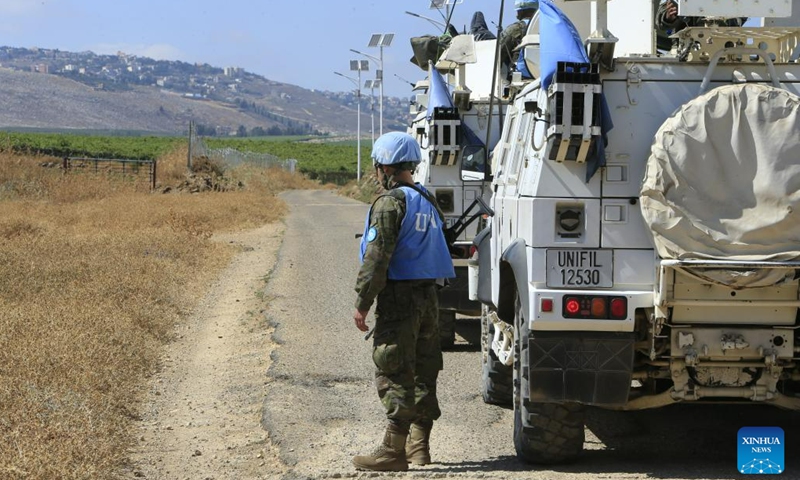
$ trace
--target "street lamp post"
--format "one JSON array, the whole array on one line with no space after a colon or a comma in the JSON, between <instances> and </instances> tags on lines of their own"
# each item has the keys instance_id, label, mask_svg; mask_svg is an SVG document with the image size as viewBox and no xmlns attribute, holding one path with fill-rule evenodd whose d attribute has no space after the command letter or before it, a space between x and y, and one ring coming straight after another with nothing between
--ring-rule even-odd
<instances>
[{"instance_id":1,"label":"street lamp post","mask_svg":"<svg viewBox=\"0 0 800 480\"><path fill-rule=\"evenodd\" d=\"M423 16L413 12L407 11L405 11L405 14L418 18L422 19L427 21L433 25L441 29L443 32L446 31L446 25L442 23L432 19L428 17Z\"/></svg>"},{"instance_id":2,"label":"street lamp post","mask_svg":"<svg viewBox=\"0 0 800 480\"><path fill-rule=\"evenodd\" d=\"M377 57L370 55L354 49L350 49L350 51L357 54L365 57L375 62L377 68L376 73L376 82L378 82L382 85L379 91L380 98L379 103L379 114L381 129L380 134L382 135L383 104L382 77L382 72L383 68L381 59ZM378 83L374 86L378 87Z\"/></svg>"},{"instance_id":3,"label":"street lamp post","mask_svg":"<svg viewBox=\"0 0 800 480\"><path fill-rule=\"evenodd\" d=\"M347 79L356 85L357 96L357 181L361 180L362 163L361 160L361 71L367 71L369 67L368 61L351 60L350 65L351 71L358 71L358 78L351 77L338 72L332 72L335 74Z\"/></svg>"},{"instance_id":4,"label":"street lamp post","mask_svg":"<svg viewBox=\"0 0 800 480\"><path fill-rule=\"evenodd\" d=\"M379 134L383 136L383 107L384 93L383 89L384 83L384 78L383 49L390 46L394 37L394 33L385 33L381 34L373 34L369 42L368 47L379 47L380 51L379 57L375 57L353 49L350 51L366 57L378 63L379 68L376 73L376 80L380 81L379 88L379 113L380 119Z\"/></svg>"},{"instance_id":5,"label":"street lamp post","mask_svg":"<svg viewBox=\"0 0 800 480\"><path fill-rule=\"evenodd\" d=\"M364 87L370 89L370 103L371 125L371 130L372 146L374 147L375 138L374 111L374 88L379 87L381 82L380 80L366 80Z\"/></svg>"}]
</instances>

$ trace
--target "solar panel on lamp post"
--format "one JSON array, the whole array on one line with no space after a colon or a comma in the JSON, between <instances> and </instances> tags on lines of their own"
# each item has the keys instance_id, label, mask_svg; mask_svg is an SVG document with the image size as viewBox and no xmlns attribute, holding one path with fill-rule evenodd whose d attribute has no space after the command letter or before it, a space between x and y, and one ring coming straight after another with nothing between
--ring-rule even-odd
<instances>
[{"instance_id":1,"label":"solar panel on lamp post","mask_svg":"<svg viewBox=\"0 0 800 480\"><path fill-rule=\"evenodd\" d=\"M361 136L360 126L361 114L361 85L360 74L361 70L368 70L368 62L363 61L367 68L362 68L360 61L351 61L351 70L358 71L358 78L354 78L335 71L332 73L347 79L356 85L357 97L357 181L360 181L361 177L361 146L360 142Z\"/></svg>"},{"instance_id":2,"label":"solar panel on lamp post","mask_svg":"<svg viewBox=\"0 0 800 480\"><path fill-rule=\"evenodd\" d=\"M383 105L384 93L383 82L384 78L383 49L390 46L393 40L395 33L382 33L380 34L373 34L370 39L368 46L372 48L378 47L380 52L379 59L380 69L376 73L376 79L381 81L380 88L380 102L379 106L380 110L380 125L379 129L380 135L383 135Z\"/></svg>"},{"instance_id":3,"label":"solar panel on lamp post","mask_svg":"<svg viewBox=\"0 0 800 480\"><path fill-rule=\"evenodd\" d=\"M379 88L381 81L379 80L373 80L367 79L365 83L364 87L370 89L370 103L371 125L371 130L372 146L374 147L375 138L374 131L375 127L374 122L374 89Z\"/></svg>"},{"instance_id":4,"label":"solar panel on lamp post","mask_svg":"<svg viewBox=\"0 0 800 480\"><path fill-rule=\"evenodd\" d=\"M463 0L431 0L430 2L429 9L434 10L438 10L440 14L445 21L449 22L449 18L456 5L463 3Z\"/></svg>"},{"instance_id":5,"label":"solar panel on lamp post","mask_svg":"<svg viewBox=\"0 0 800 480\"><path fill-rule=\"evenodd\" d=\"M360 127L361 121L361 72L369 70L369 62L366 60L350 60L350 70L359 72L357 81L358 83L357 94L358 106L357 110L358 114L357 127L357 136L358 134L357 143L358 153L357 180L360 181L362 168L361 167L361 131Z\"/></svg>"},{"instance_id":6,"label":"solar panel on lamp post","mask_svg":"<svg viewBox=\"0 0 800 480\"><path fill-rule=\"evenodd\" d=\"M429 8L432 10L438 10L444 21L449 22L451 17L451 13L454 9L456 5L462 3L462 0L431 0ZM447 25L438 21L422 15L409 11L405 11L404 13L411 16L422 19L441 29L443 33L446 33Z\"/></svg>"},{"instance_id":7,"label":"solar panel on lamp post","mask_svg":"<svg viewBox=\"0 0 800 480\"><path fill-rule=\"evenodd\" d=\"M350 49L350 51L357 54L365 57L373 61L377 68L376 73L377 81L382 82L382 63L380 58L376 57L354 49ZM380 96L379 114L381 121L382 126L383 109L382 88L380 91L381 98ZM382 129L380 133L382 134Z\"/></svg>"}]
</instances>

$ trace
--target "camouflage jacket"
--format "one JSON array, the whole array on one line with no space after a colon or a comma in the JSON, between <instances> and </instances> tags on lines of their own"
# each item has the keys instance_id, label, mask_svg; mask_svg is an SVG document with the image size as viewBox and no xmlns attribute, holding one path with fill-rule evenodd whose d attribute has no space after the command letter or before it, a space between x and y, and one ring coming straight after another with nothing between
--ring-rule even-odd
<instances>
[{"instance_id":1,"label":"camouflage jacket","mask_svg":"<svg viewBox=\"0 0 800 480\"><path fill-rule=\"evenodd\" d=\"M510 25L510 26L502 32L499 42L501 51L500 53L502 65L507 65L516 60L519 54L514 51L520 44L527 31L528 23L522 20L520 20Z\"/></svg>"},{"instance_id":2,"label":"camouflage jacket","mask_svg":"<svg viewBox=\"0 0 800 480\"><path fill-rule=\"evenodd\" d=\"M406 213L405 194L400 188L392 189L389 193L378 198L374 203L371 210L370 227L375 227L377 231L376 239L368 243L358 275L355 289L358 295L355 306L358 310L369 310L378 294L383 290L386 284L389 265L391 258L396 246L402 221Z\"/></svg>"},{"instance_id":3,"label":"camouflage jacket","mask_svg":"<svg viewBox=\"0 0 800 480\"><path fill-rule=\"evenodd\" d=\"M663 2L659 6L656 12L655 23L656 29L668 33L675 33L687 27L701 27L707 24L714 24L719 26L738 27L742 26L748 17L736 18L732 18L721 20L715 20L703 17L685 17L677 16L672 22L668 21L666 17L667 3Z\"/></svg>"}]
</instances>

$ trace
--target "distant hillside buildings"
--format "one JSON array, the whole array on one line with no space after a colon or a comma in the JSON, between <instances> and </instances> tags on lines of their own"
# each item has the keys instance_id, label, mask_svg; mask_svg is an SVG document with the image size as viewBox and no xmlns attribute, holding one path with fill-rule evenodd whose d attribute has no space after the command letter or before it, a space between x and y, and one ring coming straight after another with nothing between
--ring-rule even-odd
<instances>
[{"instance_id":1,"label":"distant hillside buildings","mask_svg":"<svg viewBox=\"0 0 800 480\"><path fill-rule=\"evenodd\" d=\"M240 108L247 104L247 110L272 122L278 122L277 128L296 133L298 129L307 125L309 132L319 130L315 121L314 102L305 103L307 90L273 81L233 66L219 68L204 64L193 64L177 61L157 60L119 52L115 55L98 55L91 52L68 52L55 49L6 47L0 47L0 67L43 74L52 74L69 78L99 90L124 91L139 86L151 86L195 100L215 100ZM404 129L408 121L408 100L392 97L384 97L384 129ZM340 104L355 110L357 99L354 92L312 91ZM368 116L370 112L369 91L362 91L362 113ZM377 120L378 104L376 96L374 103L374 112ZM292 111L301 113L292 115Z\"/></svg>"}]
</instances>

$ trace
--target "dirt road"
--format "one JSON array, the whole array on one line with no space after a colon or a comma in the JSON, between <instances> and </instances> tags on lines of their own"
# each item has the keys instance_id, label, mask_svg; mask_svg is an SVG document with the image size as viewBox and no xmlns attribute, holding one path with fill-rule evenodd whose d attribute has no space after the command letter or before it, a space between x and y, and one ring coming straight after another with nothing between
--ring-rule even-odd
<instances>
[{"instance_id":1,"label":"dirt road","mask_svg":"<svg viewBox=\"0 0 800 480\"><path fill-rule=\"evenodd\" d=\"M277 223L251 231L215 238L221 242L230 243L239 248L240 252L211 288L188 323L178 333L178 340L170 345L163 361L164 368L154 379L146 408L139 423L138 444L131 456L133 462L125 478L168 479L245 479L272 478L285 470L270 442L268 433L260 427L261 407L267 388L267 371L270 365L269 354L273 347L270 336L272 329L266 319L267 302L262 292L275 265L285 226Z\"/></svg>"},{"instance_id":2,"label":"dirt road","mask_svg":"<svg viewBox=\"0 0 800 480\"><path fill-rule=\"evenodd\" d=\"M172 345L162 373L156 378L141 424L140 444L134 452L130 478L167 479L278 479L370 477L351 468L350 457L371 451L380 437L385 421L372 384L370 346L352 323L353 286L357 265L355 233L361 230L367 206L323 191L298 191L283 196L292 209L285 226L271 226L220 240L240 245L242 251L219 280L176 344ZM511 438L513 419L510 411L482 403L479 393L480 365L477 322L464 318L457 323L458 342L455 351L445 352L445 368L439 380L443 414L432 435L433 465L414 469L407 474L380 474L385 477L543 479L736 478L736 433L741 426L782 426L787 433L800 430L798 415L767 408L728 406L683 406L646 412L620 413L592 410L588 417L586 453L580 462L566 466L533 468L516 460ZM783 478L800 478L800 465L792 465L800 450L797 442L787 445L787 472Z\"/></svg>"}]
</instances>

